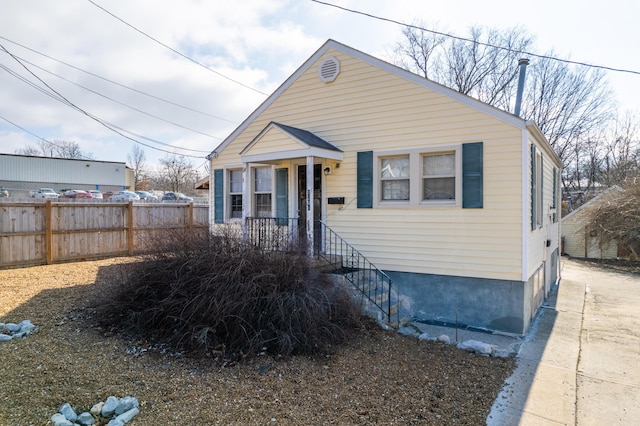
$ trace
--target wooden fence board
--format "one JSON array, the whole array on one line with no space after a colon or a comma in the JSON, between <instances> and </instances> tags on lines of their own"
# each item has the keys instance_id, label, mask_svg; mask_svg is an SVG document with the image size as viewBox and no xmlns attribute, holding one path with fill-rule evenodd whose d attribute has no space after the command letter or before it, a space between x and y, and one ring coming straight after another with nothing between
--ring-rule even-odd
<instances>
[{"instance_id":1,"label":"wooden fence board","mask_svg":"<svg viewBox=\"0 0 640 426\"><path fill-rule=\"evenodd\" d=\"M4 201L0 203L0 267L21 266L142 253L153 247L153 242L163 238L166 233L190 229L194 232L209 232L209 209L207 205L146 203L142 204L131 203L61 202L48 200L44 202L12 202Z\"/></svg>"}]
</instances>

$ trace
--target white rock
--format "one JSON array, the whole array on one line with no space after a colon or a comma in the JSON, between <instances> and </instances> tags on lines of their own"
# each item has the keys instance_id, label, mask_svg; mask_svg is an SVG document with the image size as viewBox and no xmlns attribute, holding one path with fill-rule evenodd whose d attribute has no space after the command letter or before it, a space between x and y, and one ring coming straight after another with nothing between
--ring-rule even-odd
<instances>
[{"instance_id":1,"label":"white rock","mask_svg":"<svg viewBox=\"0 0 640 426\"><path fill-rule=\"evenodd\" d=\"M430 338L428 334L429 333L423 333L418 336L418 339L423 340L429 340Z\"/></svg>"},{"instance_id":2,"label":"white rock","mask_svg":"<svg viewBox=\"0 0 640 426\"><path fill-rule=\"evenodd\" d=\"M458 348L470 351L485 356L489 356L492 352L495 346L482 342L474 340L468 340L459 344L458 343Z\"/></svg>"},{"instance_id":3,"label":"white rock","mask_svg":"<svg viewBox=\"0 0 640 426\"><path fill-rule=\"evenodd\" d=\"M446 344L450 344L450 339L448 335L444 334L441 334L437 339L437 340Z\"/></svg>"},{"instance_id":4,"label":"white rock","mask_svg":"<svg viewBox=\"0 0 640 426\"><path fill-rule=\"evenodd\" d=\"M102 409L105 403L104 402L100 402L96 404L90 409L90 413L94 415L94 416L98 416L101 415Z\"/></svg>"}]
</instances>

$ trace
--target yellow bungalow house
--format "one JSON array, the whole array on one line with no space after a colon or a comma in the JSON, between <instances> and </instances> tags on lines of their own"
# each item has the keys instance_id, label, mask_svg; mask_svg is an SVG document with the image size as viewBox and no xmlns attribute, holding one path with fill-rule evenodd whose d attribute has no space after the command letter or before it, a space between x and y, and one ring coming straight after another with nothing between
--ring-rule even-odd
<instances>
[{"instance_id":1,"label":"yellow bungalow house","mask_svg":"<svg viewBox=\"0 0 640 426\"><path fill-rule=\"evenodd\" d=\"M212 177L211 191L212 227L233 223L242 224L245 237L265 225L299 230L288 234L300 238L309 254L335 254L345 270L353 272L345 258L362 257L390 281L400 317L436 323L452 324L523 335L553 283L559 278L559 208L557 185L562 163L536 125L330 39L210 154Z\"/></svg>"}]
</instances>

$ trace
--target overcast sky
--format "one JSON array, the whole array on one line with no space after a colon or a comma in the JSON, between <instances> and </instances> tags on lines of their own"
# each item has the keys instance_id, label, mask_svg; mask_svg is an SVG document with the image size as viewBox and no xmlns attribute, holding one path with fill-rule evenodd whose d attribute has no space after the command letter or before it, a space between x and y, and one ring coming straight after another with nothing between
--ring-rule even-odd
<instances>
[{"instance_id":1,"label":"overcast sky","mask_svg":"<svg viewBox=\"0 0 640 426\"><path fill-rule=\"evenodd\" d=\"M8 153L39 142L38 138L72 141L99 160L125 162L135 143L115 133L86 115L42 92L50 90L24 68L26 67L75 106L141 142L150 165L171 153L190 155L194 166L202 166L205 156L329 38L390 62L392 48L401 38L402 27L307 0L160 0L3 0L0 15L0 44L23 63L21 64L0 48L0 152ZM439 30L463 36L472 24L502 29L520 26L536 37L535 51L543 53L553 49L558 55L578 61L640 72L640 34L637 29L640 6L638 0L544 0L521 2L502 0L456 0L438 1L416 0L326 0L341 6L409 24L420 18L429 28L436 23ZM608 72L621 109L640 112L640 74ZM209 68L193 63L126 25L123 21Z\"/></svg>"}]
</instances>

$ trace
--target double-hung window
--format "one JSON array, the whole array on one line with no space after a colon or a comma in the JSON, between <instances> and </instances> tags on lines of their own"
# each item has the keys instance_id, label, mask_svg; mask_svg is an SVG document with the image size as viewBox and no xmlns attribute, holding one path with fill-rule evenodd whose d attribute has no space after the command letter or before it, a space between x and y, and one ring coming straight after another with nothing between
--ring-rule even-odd
<instances>
[{"instance_id":1,"label":"double-hung window","mask_svg":"<svg viewBox=\"0 0 640 426\"><path fill-rule=\"evenodd\" d=\"M254 183L253 187L254 191L254 209L256 217L272 217L272 171L271 167L260 167L253 169L254 173Z\"/></svg>"},{"instance_id":2,"label":"double-hung window","mask_svg":"<svg viewBox=\"0 0 640 426\"><path fill-rule=\"evenodd\" d=\"M381 201L408 201L410 198L410 158L408 154L404 156L384 157L380 158L380 171Z\"/></svg>"},{"instance_id":3,"label":"double-hung window","mask_svg":"<svg viewBox=\"0 0 640 426\"><path fill-rule=\"evenodd\" d=\"M243 202L242 197L242 170L229 170L229 218L234 219L242 218L242 206Z\"/></svg>"},{"instance_id":4,"label":"double-hung window","mask_svg":"<svg viewBox=\"0 0 640 426\"><path fill-rule=\"evenodd\" d=\"M447 153L424 154L421 156L422 160L422 201L441 200L456 200L456 163L455 152L445 152Z\"/></svg>"},{"instance_id":5,"label":"double-hung window","mask_svg":"<svg viewBox=\"0 0 640 426\"><path fill-rule=\"evenodd\" d=\"M418 148L402 151L382 152L374 155L375 173L377 177L374 191L378 207L403 205L410 206L457 205L461 204L462 180L461 145L455 146L448 145L443 147L431 148Z\"/></svg>"}]
</instances>

